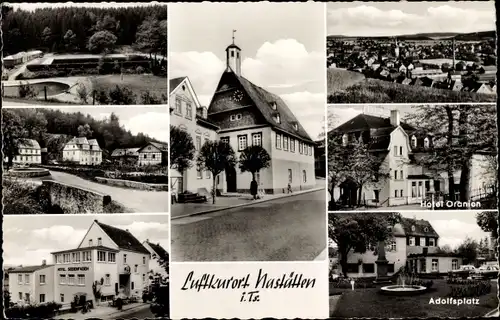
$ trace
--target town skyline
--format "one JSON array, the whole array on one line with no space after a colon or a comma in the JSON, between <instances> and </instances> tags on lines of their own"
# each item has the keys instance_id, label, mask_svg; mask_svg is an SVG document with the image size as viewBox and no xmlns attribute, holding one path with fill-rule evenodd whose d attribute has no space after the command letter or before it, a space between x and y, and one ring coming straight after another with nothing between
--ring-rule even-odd
<instances>
[{"instance_id":1,"label":"town skyline","mask_svg":"<svg viewBox=\"0 0 500 320\"><path fill-rule=\"evenodd\" d=\"M128 229L141 243L147 240L152 243L159 243L166 251L170 253L169 232L168 215L122 215L118 216L100 215L74 215L70 217L65 217L49 215L30 217L30 223L26 223L26 217L20 216L4 216L3 233L3 266L34 265L42 265L42 260L46 260L48 265L52 263L52 252L77 248L95 219L102 223L124 230Z\"/></svg>"}]
</instances>

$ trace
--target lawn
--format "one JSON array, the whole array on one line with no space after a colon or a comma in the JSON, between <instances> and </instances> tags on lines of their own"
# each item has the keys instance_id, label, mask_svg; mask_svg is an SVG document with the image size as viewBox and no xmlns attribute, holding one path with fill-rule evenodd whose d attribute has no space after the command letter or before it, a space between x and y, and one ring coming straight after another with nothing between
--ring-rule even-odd
<instances>
[{"instance_id":1,"label":"lawn","mask_svg":"<svg viewBox=\"0 0 500 320\"><path fill-rule=\"evenodd\" d=\"M345 80L338 80L339 76L335 77L328 76L328 103L434 103L481 102L496 102L496 95L492 94L483 94L426 87L407 85L375 79L362 79L355 82L353 77L350 81L355 83L349 86L344 85Z\"/></svg>"},{"instance_id":2,"label":"lawn","mask_svg":"<svg viewBox=\"0 0 500 320\"><path fill-rule=\"evenodd\" d=\"M365 79L365 76L361 73L342 69L330 68L327 71L328 95L333 94L341 90L343 90Z\"/></svg>"},{"instance_id":3,"label":"lawn","mask_svg":"<svg viewBox=\"0 0 500 320\"><path fill-rule=\"evenodd\" d=\"M167 88L167 78L150 75L131 75L127 74L123 76L123 82L120 75L109 75L92 77L91 80L93 87L92 89L109 91L110 89L114 89L116 85L122 87L126 87L133 91L138 96L140 96L142 92L148 91L158 97L161 97L162 94L168 95Z\"/></svg>"},{"instance_id":4,"label":"lawn","mask_svg":"<svg viewBox=\"0 0 500 320\"><path fill-rule=\"evenodd\" d=\"M430 291L416 296L403 297L387 296L379 293L380 287L365 289L358 289L353 291L348 289L338 289L332 291L337 293L341 290L344 291L338 302L336 308L330 316L341 318L361 318L365 317L378 318L426 318L430 317L435 318L460 317L481 317L498 307L497 288L496 283L492 283L492 291L488 294L479 297L479 305L463 305L429 304L430 298L445 298L448 296L450 289L445 280L433 280L434 284Z\"/></svg>"}]
</instances>

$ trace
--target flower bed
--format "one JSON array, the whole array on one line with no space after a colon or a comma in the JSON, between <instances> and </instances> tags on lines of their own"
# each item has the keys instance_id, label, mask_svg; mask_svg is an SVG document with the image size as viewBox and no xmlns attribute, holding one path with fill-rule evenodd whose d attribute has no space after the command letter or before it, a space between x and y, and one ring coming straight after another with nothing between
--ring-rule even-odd
<instances>
[{"instance_id":1,"label":"flower bed","mask_svg":"<svg viewBox=\"0 0 500 320\"><path fill-rule=\"evenodd\" d=\"M449 279L446 283L451 284L450 288L451 290L449 296L458 298L463 297L476 297L480 296L485 295L491 292L492 287L490 281L483 281L485 280L479 281L469 280L453 279Z\"/></svg>"}]
</instances>

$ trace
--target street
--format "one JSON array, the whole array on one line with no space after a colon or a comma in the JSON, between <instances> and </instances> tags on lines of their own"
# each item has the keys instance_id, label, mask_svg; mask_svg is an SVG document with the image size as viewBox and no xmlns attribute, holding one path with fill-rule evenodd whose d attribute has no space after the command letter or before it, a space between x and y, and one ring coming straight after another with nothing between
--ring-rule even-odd
<instances>
[{"instance_id":1,"label":"street","mask_svg":"<svg viewBox=\"0 0 500 320\"><path fill-rule=\"evenodd\" d=\"M290 197L280 198L273 200L237 208L214 212L202 215L172 220L171 234L172 244L172 261L303 261L314 260L326 247L326 198L325 189Z\"/></svg>"},{"instance_id":2,"label":"street","mask_svg":"<svg viewBox=\"0 0 500 320\"><path fill-rule=\"evenodd\" d=\"M154 319L155 317L151 311L149 305L147 305L143 307L138 309L134 309L129 312L124 312L119 315L106 318L106 320L128 319L140 319L138 320L147 319Z\"/></svg>"},{"instance_id":3,"label":"street","mask_svg":"<svg viewBox=\"0 0 500 320\"><path fill-rule=\"evenodd\" d=\"M121 204L129 210L133 212L149 213L164 212L168 212L168 200L169 202L168 192L152 191L147 191L123 188L106 185L86 180L74 175L62 172L50 170L52 180L105 194L111 196L111 199Z\"/></svg>"}]
</instances>

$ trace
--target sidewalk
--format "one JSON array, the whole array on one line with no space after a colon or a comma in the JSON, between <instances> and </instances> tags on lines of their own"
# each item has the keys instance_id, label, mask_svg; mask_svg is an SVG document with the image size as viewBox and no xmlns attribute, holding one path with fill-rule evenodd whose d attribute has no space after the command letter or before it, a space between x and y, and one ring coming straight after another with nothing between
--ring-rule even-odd
<instances>
[{"instance_id":1,"label":"sidewalk","mask_svg":"<svg viewBox=\"0 0 500 320\"><path fill-rule=\"evenodd\" d=\"M149 304L145 303L131 303L123 306L123 310L119 310L115 307L111 307L104 303L103 305L97 306L95 308L84 314L80 312L74 313L67 313L59 315L52 319L64 319L83 320L93 318L91 319L99 318L103 319L106 317L116 317L121 315L119 314L124 314L128 313L133 310L138 310L144 308L149 308Z\"/></svg>"},{"instance_id":2,"label":"sidewalk","mask_svg":"<svg viewBox=\"0 0 500 320\"><path fill-rule=\"evenodd\" d=\"M238 197L227 197L221 196L216 198L216 203L212 205L212 200L210 199L205 203L201 203L171 204L171 220L213 212L255 204L269 201L277 199L289 197L321 190L325 190L324 186L320 187L316 187L309 189L286 194L280 194L266 195L261 199L257 200L253 200L251 195L247 194L243 194Z\"/></svg>"}]
</instances>

